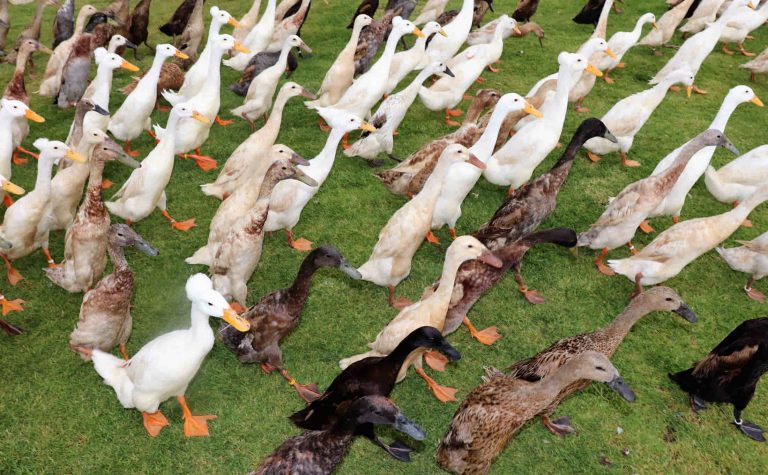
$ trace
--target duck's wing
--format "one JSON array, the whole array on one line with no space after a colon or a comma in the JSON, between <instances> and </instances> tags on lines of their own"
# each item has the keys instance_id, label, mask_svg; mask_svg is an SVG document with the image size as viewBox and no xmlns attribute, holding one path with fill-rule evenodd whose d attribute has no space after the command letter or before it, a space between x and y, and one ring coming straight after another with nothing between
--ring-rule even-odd
<instances>
[{"instance_id":1,"label":"duck's wing","mask_svg":"<svg viewBox=\"0 0 768 475\"><path fill-rule=\"evenodd\" d=\"M517 362L507 368L510 377L532 381L537 381L546 377L558 368L587 349L593 349L585 346L586 341L583 335L577 336L560 340L541 352L534 356Z\"/></svg>"},{"instance_id":2,"label":"duck's wing","mask_svg":"<svg viewBox=\"0 0 768 475\"><path fill-rule=\"evenodd\" d=\"M617 225L623 222L636 211L637 204L642 195L634 188L622 193L611 202L606 210L593 225L593 227L604 227Z\"/></svg>"},{"instance_id":3,"label":"duck's wing","mask_svg":"<svg viewBox=\"0 0 768 475\"><path fill-rule=\"evenodd\" d=\"M693 370L693 376L700 378L705 378L724 372L737 370L747 365L762 347L768 348L768 316L743 322L735 329L702 360L696 364Z\"/></svg>"}]
</instances>

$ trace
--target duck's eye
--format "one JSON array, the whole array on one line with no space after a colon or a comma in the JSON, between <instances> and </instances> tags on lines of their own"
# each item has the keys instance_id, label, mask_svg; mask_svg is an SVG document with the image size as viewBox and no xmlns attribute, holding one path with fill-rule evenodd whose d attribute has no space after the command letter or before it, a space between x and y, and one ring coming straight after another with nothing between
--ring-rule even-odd
<instances>
[{"instance_id":1,"label":"duck's eye","mask_svg":"<svg viewBox=\"0 0 768 475\"><path fill-rule=\"evenodd\" d=\"M214 305L210 302L208 302L208 306L211 307Z\"/></svg>"},{"instance_id":2,"label":"duck's eye","mask_svg":"<svg viewBox=\"0 0 768 475\"><path fill-rule=\"evenodd\" d=\"M468 248L473 248L474 246L470 244L469 246L468 244Z\"/></svg>"},{"instance_id":3,"label":"duck's eye","mask_svg":"<svg viewBox=\"0 0 768 475\"><path fill-rule=\"evenodd\" d=\"M515 98L517 99L514 99L515 102L519 102L519 99Z\"/></svg>"},{"instance_id":4,"label":"duck's eye","mask_svg":"<svg viewBox=\"0 0 768 475\"><path fill-rule=\"evenodd\" d=\"M670 297L668 297L667 296L666 301L671 302L674 300Z\"/></svg>"},{"instance_id":5,"label":"duck's eye","mask_svg":"<svg viewBox=\"0 0 768 475\"><path fill-rule=\"evenodd\" d=\"M597 366L596 369L600 371L606 371L604 370L606 369L601 366Z\"/></svg>"},{"instance_id":6,"label":"duck's eye","mask_svg":"<svg viewBox=\"0 0 768 475\"><path fill-rule=\"evenodd\" d=\"M287 167L283 166L282 169L283 170L287 170Z\"/></svg>"}]
</instances>

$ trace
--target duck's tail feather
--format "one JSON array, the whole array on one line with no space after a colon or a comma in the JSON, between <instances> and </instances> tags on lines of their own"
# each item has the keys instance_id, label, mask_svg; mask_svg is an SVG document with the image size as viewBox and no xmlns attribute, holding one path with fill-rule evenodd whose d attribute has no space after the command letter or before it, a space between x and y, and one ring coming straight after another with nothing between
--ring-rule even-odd
<instances>
[{"instance_id":1,"label":"duck's tail feather","mask_svg":"<svg viewBox=\"0 0 768 475\"><path fill-rule=\"evenodd\" d=\"M127 362L108 353L95 349L92 351L92 359L96 372L103 378L105 383L111 386L114 390L122 406L126 408L131 408L135 407L133 403L132 396L134 384L127 375L126 368Z\"/></svg>"}]
</instances>

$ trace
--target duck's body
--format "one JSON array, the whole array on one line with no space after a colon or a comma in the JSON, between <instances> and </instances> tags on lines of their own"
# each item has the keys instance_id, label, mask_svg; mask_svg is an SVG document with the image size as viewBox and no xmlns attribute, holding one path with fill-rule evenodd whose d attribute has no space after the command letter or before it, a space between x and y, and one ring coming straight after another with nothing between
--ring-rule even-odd
<instances>
[{"instance_id":1,"label":"duck's body","mask_svg":"<svg viewBox=\"0 0 768 475\"><path fill-rule=\"evenodd\" d=\"M12 77L6 87L2 97L9 100L17 100L29 105L29 96L26 89L25 76L26 67L29 62L32 55L35 51L42 51L48 54L52 54L51 50L40 44L37 40L31 39L26 39L21 43L16 58L16 67ZM11 124L13 139L13 147L16 148L20 146L29 133L29 125L25 117L17 117Z\"/></svg>"},{"instance_id":2,"label":"duck's body","mask_svg":"<svg viewBox=\"0 0 768 475\"><path fill-rule=\"evenodd\" d=\"M174 46L178 45L183 53L187 55L190 59L179 61L175 61L164 66L164 69L171 65L175 65L187 69L195 62L199 59L199 50L205 30L203 7L204 7L204 0L196 0L188 21L186 25L181 33L181 37L174 42ZM183 85L185 77L182 75L180 84L171 86L166 89L180 90Z\"/></svg>"},{"instance_id":3,"label":"duck's body","mask_svg":"<svg viewBox=\"0 0 768 475\"><path fill-rule=\"evenodd\" d=\"M266 49L270 42L274 33L276 24L276 0L268 0L264 11L256 26L251 29L242 42L248 52L242 52L224 61L224 65L239 71L244 70L251 58L256 54Z\"/></svg>"},{"instance_id":4,"label":"duck's body","mask_svg":"<svg viewBox=\"0 0 768 475\"><path fill-rule=\"evenodd\" d=\"M720 41L725 45L723 51L727 54L733 54L726 45L736 43L742 55L749 57L755 55L745 49L743 43L751 32L763 25L768 19L768 6L764 2L760 7L755 9L743 10L739 15L732 18L727 24L723 30L720 37Z\"/></svg>"},{"instance_id":5,"label":"duck's body","mask_svg":"<svg viewBox=\"0 0 768 475\"><path fill-rule=\"evenodd\" d=\"M284 1L281 5L285 4L291 7L283 14L282 19L275 27L269 42L263 52L279 52L288 37L295 35L298 36L304 22L308 16L311 5L311 0L298 0L292 4Z\"/></svg>"},{"instance_id":6,"label":"duck's body","mask_svg":"<svg viewBox=\"0 0 768 475\"><path fill-rule=\"evenodd\" d=\"M757 56L757 57L750 61L746 63L740 65L739 67L747 69L750 71L751 80L756 81L757 74L768 74L768 48L767 48Z\"/></svg>"},{"instance_id":7,"label":"duck's body","mask_svg":"<svg viewBox=\"0 0 768 475\"><path fill-rule=\"evenodd\" d=\"M393 58L387 81L386 94L391 94L400 82L420 65L424 56L426 55L425 47L428 38L435 33L444 34L441 26L437 22L431 21L426 24L422 29L424 36L418 38L410 49L396 53Z\"/></svg>"},{"instance_id":8,"label":"duck's body","mask_svg":"<svg viewBox=\"0 0 768 475\"><path fill-rule=\"evenodd\" d=\"M10 179L12 175L12 162L15 148L14 143L14 124L19 120L33 120L36 122L44 122L43 118L34 112L22 101L4 99L0 99L0 174L7 179Z\"/></svg>"},{"instance_id":9,"label":"duck's body","mask_svg":"<svg viewBox=\"0 0 768 475\"><path fill-rule=\"evenodd\" d=\"M730 236L743 222L752 210L768 198L768 185L760 188L746 200L730 211L719 215L689 220L675 225L660 234L649 244L638 253L626 259L608 261L608 265L616 272L641 285L652 285L663 282L675 276L688 264L698 257L714 248Z\"/></svg>"},{"instance_id":10,"label":"duck's body","mask_svg":"<svg viewBox=\"0 0 768 475\"><path fill-rule=\"evenodd\" d=\"M690 394L695 411L706 409L705 401L716 403L727 403L733 405L734 423L738 429L753 440L764 442L765 438L761 427L742 419L741 414L753 397L759 380L768 369L768 318L763 317L745 321L738 326L703 359L687 370L669 376L682 390Z\"/></svg>"},{"instance_id":11,"label":"duck's body","mask_svg":"<svg viewBox=\"0 0 768 475\"><path fill-rule=\"evenodd\" d=\"M149 48L153 49L147 42L149 34L148 29L151 0L140 0L134 8L131 14L130 18L127 38L138 47L139 45L144 44Z\"/></svg>"},{"instance_id":12,"label":"duck's body","mask_svg":"<svg viewBox=\"0 0 768 475\"><path fill-rule=\"evenodd\" d=\"M619 66L624 55L633 47L638 44L642 33L642 29L645 24L650 23L656 28L655 16L651 13L646 13L637 19L634 29L630 31L614 33L608 40L608 46L615 55L615 57L603 54L599 58L595 66L601 71L605 71L606 75L611 70ZM611 82L608 78L606 82Z\"/></svg>"},{"instance_id":13,"label":"duck's body","mask_svg":"<svg viewBox=\"0 0 768 475\"><path fill-rule=\"evenodd\" d=\"M166 35L174 38L182 33L185 27L188 23L196 3L202 3L203 0L183 0L175 10L170 20L159 27L159 31Z\"/></svg>"},{"instance_id":14,"label":"duck's body","mask_svg":"<svg viewBox=\"0 0 768 475\"><path fill-rule=\"evenodd\" d=\"M258 20L262 0L253 0L250 8L238 21L238 25L234 29L232 35L236 40L242 43L248 34L255 26Z\"/></svg>"},{"instance_id":15,"label":"duck's body","mask_svg":"<svg viewBox=\"0 0 768 475\"><path fill-rule=\"evenodd\" d=\"M398 11L387 11L382 17L377 20L373 20L366 28L364 28L359 36L357 46L354 54L355 76L364 74L369 70L374 58L382 45L386 42L387 37L391 30L394 17L398 16Z\"/></svg>"},{"instance_id":16,"label":"duck's body","mask_svg":"<svg viewBox=\"0 0 768 475\"><path fill-rule=\"evenodd\" d=\"M639 41L638 45L645 45L655 47L663 46L672 38L678 26L685 16L692 4L696 0L683 0L661 16L656 23L657 27L648 32L648 34Z\"/></svg>"},{"instance_id":17,"label":"duck's body","mask_svg":"<svg viewBox=\"0 0 768 475\"><path fill-rule=\"evenodd\" d=\"M725 2L725 0L701 0L698 5L689 17L687 23L680 28L681 32L690 34L697 33L705 29L708 25L716 20L717 14L720 8Z\"/></svg>"},{"instance_id":18,"label":"duck's body","mask_svg":"<svg viewBox=\"0 0 768 475\"><path fill-rule=\"evenodd\" d=\"M758 280L768 275L768 233L764 233L750 241L736 241L742 246L731 248L727 248L717 247L716 250L731 269L741 272L750 274L750 278L744 288L745 291L750 298L761 303L765 301L765 295L757 290L753 288L753 284Z\"/></svg>"},{"instance_id":19,"label":"duck's body","mask_svg":"<svg viewBox=\"0 0 768 475\"><path fill-rule=\"evenodd\" d=\"M449 0L427 0L416 19L412 23L419 25L425 24L431 21L435 21L444 11Z\"/></svg>"},{"instance_id":20,"label":"duck's body","mask_svg":"<svg viewBox=\"0 0 768 475\"><path fill-rule=\"evenodd\" d=\"M720 202L730 204L742 201L752 194L760 186L768 180L768 145L764 145L754 149L735 159L716 171L712 166L708 166L705 175L705 183L710 193Z\"/></svg>"}]
</instances>

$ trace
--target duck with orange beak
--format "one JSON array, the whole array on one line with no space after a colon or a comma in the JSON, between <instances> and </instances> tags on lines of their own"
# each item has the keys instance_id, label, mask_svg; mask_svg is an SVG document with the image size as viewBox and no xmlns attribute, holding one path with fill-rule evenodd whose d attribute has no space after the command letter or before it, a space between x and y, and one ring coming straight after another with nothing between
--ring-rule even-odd
<instances>
[{"instance_id":1,"label":"duck with orange beak","mask_svg":"<svg viewBox=\"0 0 768 475\"><path fill-rule=\"evenodd\" d=\"M21 101L16 100L0 99L0 174L7 179L10 179L12 175L12 163L14 152L13 125L17 119L23 119L39 123L45 122L45 119L33 111L25 104ZM6 201L7 206L11 204L7 199Z\"/></svg>"}]
</instances>

